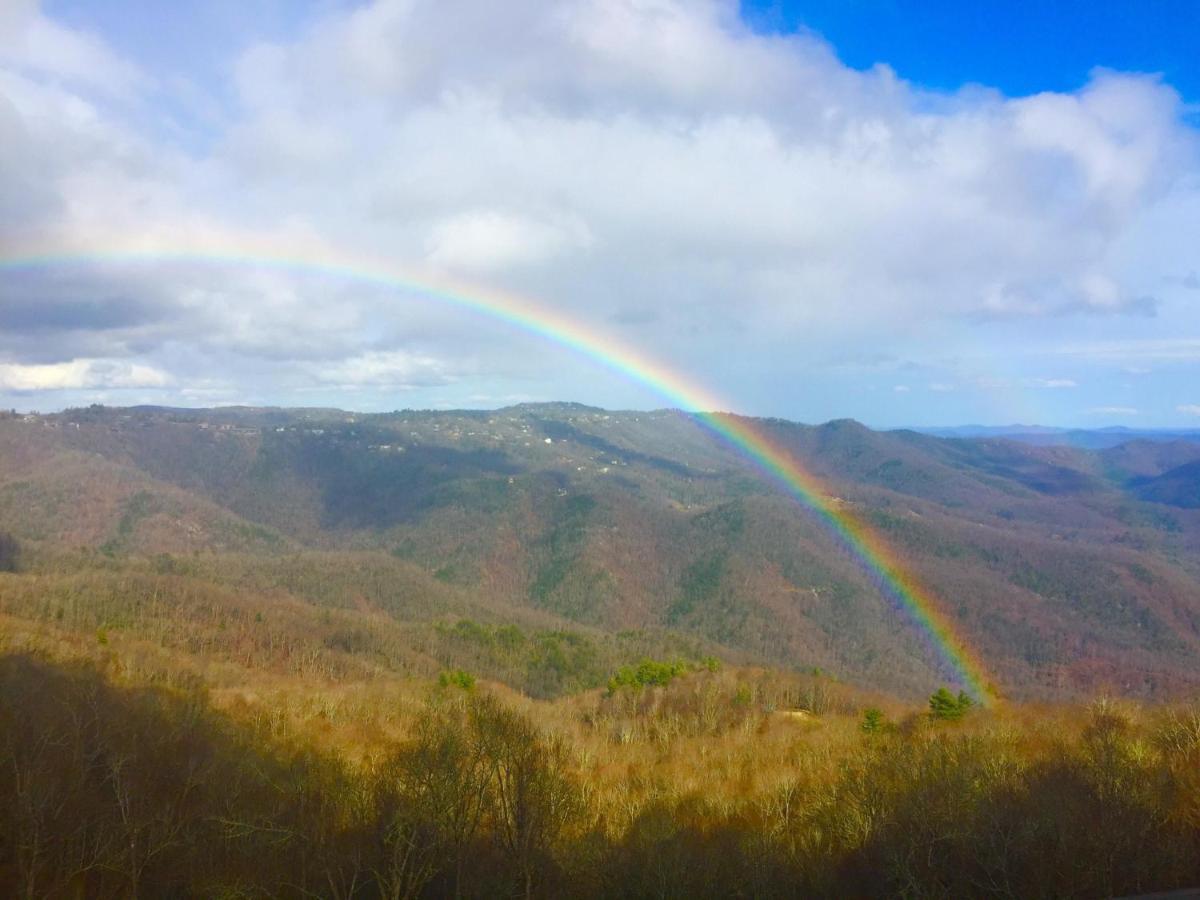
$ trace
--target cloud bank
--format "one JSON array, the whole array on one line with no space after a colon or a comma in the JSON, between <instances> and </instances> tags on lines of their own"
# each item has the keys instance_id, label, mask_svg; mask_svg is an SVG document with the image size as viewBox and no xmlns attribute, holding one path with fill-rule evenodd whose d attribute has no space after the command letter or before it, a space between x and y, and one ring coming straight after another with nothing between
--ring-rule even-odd
<instances>
[{"instance_id":1,"label":"cloud bank","mask_svg":"<svg viewBox=\"0 0 1200 900\"><path fill-rule=\"evenodd\" d=\"M202 127L172 128L193 95L94 34L71 29L28 1L0 16L0 243L83 253L120 239L166 249L257 234L294 247L344 248L530 295L590 327L603 328L727 395L735 408L807 418L850 413L886 423L886 416L966 415L986 395L997 416L1036 401L1059 417L1096 408L1139 345L1199 333L1181 225L1200 226L1198 137L1176 92L1153 76L1097 70L1079 91L1011 98L979 86L935 94L883 66L856 72L816 35L767 36L748 29L731 3L642 0L483 3L381 0L312 18L286 40L249 34L241 48L226 47L222 80L203 89L223 101ZM45 406L80 399L88 388L156 389L166 401L201 383L218 399L292 403L306 398L387 409L494 393L647 405L655 401L586 363L492 324L393 291L255 267L168 264L50 268L5 276L0 293L0 391L47 392ZM930 390L894 391L887 372L847 371L866 352L889 354ZM1063 343L1111 348L1112 361L1063 353ZM1077 367L1051 379L1035 374L1052 358ZM945 390L986 381L987 390Z\"/></svg>"}]
</instances>

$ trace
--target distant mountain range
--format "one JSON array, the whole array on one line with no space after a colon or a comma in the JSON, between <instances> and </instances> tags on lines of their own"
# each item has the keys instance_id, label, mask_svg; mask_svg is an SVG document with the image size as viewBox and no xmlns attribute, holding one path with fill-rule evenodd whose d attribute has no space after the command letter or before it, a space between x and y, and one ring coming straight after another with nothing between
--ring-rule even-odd
<instances>
[{"instance_id":1,"label":"distant mountain range","mask_svg":"<svg viewBox=\"0 0 1200 900\"><path fill-rule=\"evenodd\" d=\"M1132 440L1167 442L1175 441L1200 442L1200 429L1135 429L1122 426L1112 426L1096 429L1064 428L1045 426L1015 424L1007 426L990 426L972 425L932 428L913 428L917 432L945 438L1004 438L1030 444L1074 446L1095 449L1114 447Z\"/></svg>"},{"instance_id":2,"label":"distant mountain range","mask_svg":"<svg viewBox=\"0 0 1200 900\"><path fill-rule=\"evenodd\" d=\"M326 409L87 408L50 415L0 417L0 529L18 538L26 566L46 572L95 567L116 573L166 558L177 591L194 579L218 580L224 590L254 590L296 609L315 598L373 622L399 622L394 641L417 640L407 623L471 618L500 624L517 617L552 634L588 634L618 643L635 634L682 641L743 661L825 671L861 684L914 696L949 678L904 614L885 605L875 586L814 517L777 491L740 455L679 411L619 412L571 404L529 404L493 411L406 411L369 415ZM813 426L766 419L758 423L825 485L829 495L854 508L916 572L1007 692L1020 696L1053 697L1100 689L1155 696L1200 688L1200 433L981 429L873 431L849 419ZM428 653L448 632L424 630L414 653Z\"/></svg>"}]
</instances>

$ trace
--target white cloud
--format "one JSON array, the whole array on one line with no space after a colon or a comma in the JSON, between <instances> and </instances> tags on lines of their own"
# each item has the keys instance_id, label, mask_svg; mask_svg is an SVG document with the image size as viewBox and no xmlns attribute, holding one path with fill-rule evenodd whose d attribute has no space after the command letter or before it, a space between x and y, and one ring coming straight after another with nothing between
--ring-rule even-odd
<instances>
[{"instance_id":1,"label":"white cloud","mask_svg":"<svg viewBox=\"0 0 1200 900\"><path fill-rule=\"evenodd\" d=\"M85 389L98 389L161 388L172 384L168 374L152 366L128 361L93 359L76 359L66 362L38 365L0 364L0 390L20 392Z\"/></svg>"},{"instance_id":2,"label":"white cloud","mask_svg":"<svg viewBox=\"0 0 1200 900\"><path fill-rule=\"evenodd\" d=\"M893 387L893 393L910 393L910 388L906 385L898 384Z\"/></svg>"},{"instance_id":3,"label":"white cloud","mask_svg":"<svg viewBox=\"0 0 1200 900\"><path fill-rule=\"evenodd\" d=\"M586 227L576 220L550 224L492 210L477 210L454 215L433 225L428 244L428 258L434 265L454 269L487 270L542 262L565 250L586 247L591 240Z\"/></svg>"},{"instance_id":4,"label":"white cloud","mask_svg":"<svg viewBox=\"0 0 1200 900\"><path fill-rule=\"evenodd\" d=\"M240 78L247 111L236 138L287 178L301 165L310 180L299 196L336 194L347 205L367 203L376 216L369 240L420 241L440 262L474 267L551 257L537 223L571 216L603 250L579 256L592 242L566 240L558 246L602 270L630 260L671 273L689 288L705 277L704 264L721 265L731 276L729 286L710 284L697 293L726 295L738 284L742 309L770 327L845 321L845 298L869 305L877 321L912 314L1146 311L1153 301L1119 283L1104 249L1169 182L1187 145L1177 96L1151 79L1102 73L1080 93L1007 100L986 92L931 100L882 69L860 74L847 69L816 39L761 38L738 26L731 3L576 2L462 6L415 2L378 2L331 21L296 45L261 47L247 55ZM313 137L274 131L284 119L310 135L341 134L343 147L311 171ZM549 289L560 295L570 282L554 276Z\"/></svg>"},{"instance_id":5,"label":"white cloud","mask_svg":"<svg viewBox=\"0 0 1200 900\"><path fill-rule=\"evenodd\" d=\"M1078 343L1057 353L1082 360L1141 364L1152 358L1199 358L1176 314L1157 294L1165 272L1191 272L1186 225L1197 215L1196 136L1177 93L1153 77L1099 71L1080 91L1011 98L981 88L929 94L882 65L862 73L840 64L833 49L814 36L763 36L745 29L733 0L514 0L505 4L375 0L348 9L332 5L295 39L250 45L214 94L234 98L205 141L182 150L126 114L124 99L154 80L95 36L69 30L29 3L6 6L0 33L20 36L0 49L0 239L81 251L121 243L152 251L201 245L229 255L251 255L249 234L293 257L377 256L403 272L431 265L543 303L588 331L616 324L635 347L712 384L752 391L852 351L931 361L926 369L894 376L967 398L975 389L1078 387L1077 377L978 378L995 367L955 365L949 350L1004 333L1002 354L1071 331ZM46 302L17 329L0 320L0 351L19 365L60 364L79 358L137 356L183 383L216 366L231 383L281 395L297 386L432 385L461 377L479 379L463 393L512 394L488 380L522 379L518 393L566 392L595 382L595 370L552 354L529 354L526 343L498 340L475 320L415 303L402 292L288 271L166 265L84 273ZM1168 231L1179 245L1152 273L1128 247ZM97 314L101 304L141 317Z\"/></svg>"},{"instance_id":6,"label":"white cloud","mask_svg":"<svg viewBox=\"0 0 1200 900\"><path fill-rule=\"evenodd\" d=\"M1038 388L1053 389L1071 389L1079 387L1077 382L1071 379L1065 378L1031 378L1024 381L1025 386Z\"/></svg>"},{"instance_id":7,"label":"white cloud","mask_svg":"<svg viewBox=\"0 0 1200 900\"><path fill-rule=\"evenodd\" d=\"M1135 408L1126 406L1100 406L1089 409L1088 412L1094 415L1117 416L1127 417L1139 415L1139 410Z\"/></svg>"},{"instance_id":8,"label":"white cloud","mask_svg":"<svg viewBox=\"0 0 1200 900\"><path fill-rule=\"evenodd\" d=\"M119 56L101 40L94 36L65 27L40 12L37 0L6 0L0 12L0 65L6 64L83 87L98 90L106 94L127 99L138 89L146 86L147 78L137 67Z\"/></svg>"},{"instance_id":9,"label":"white cloud","mask_svg":"<svg viewBox=\"0 0 1200 900\"><path fill-rule=\"evenodd\" d=\"M1200 416L1200 404L1183 404L1176 407L1177 412L1187 415Z\"/></svg>"},{"instance_id":10,"label":"white cloud","mask_svg":"<svg viewBox=\"0 0 1200 900\"><path fill-rule=\"evenodd\" d=\"M368 386L399 387L417 384L443 384L453 380L454 374L437 358L401 352L371 352L356 356L328 366L312 366L313 374L318 382L350 388Z\"/></svg>"}]
</instances>

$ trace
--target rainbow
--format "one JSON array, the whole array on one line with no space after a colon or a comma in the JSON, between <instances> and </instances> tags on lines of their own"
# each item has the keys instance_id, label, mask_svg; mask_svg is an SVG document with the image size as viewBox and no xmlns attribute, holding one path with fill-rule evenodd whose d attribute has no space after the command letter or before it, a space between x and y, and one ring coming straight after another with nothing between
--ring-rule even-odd
<instances>
[{"instance_id":1,"label":"rainbow","mask_svg":"<svg viewBox=\"0 0 1200 900\"><path fill-rule=\"evenodd\" d=\"M458 281L439 272L401 272L389 261L352 257L313 245L301 251L266 245L254 237L229 241L190 241L188 251L135 244L98 250L90 247L76 252L6 252L0 256L0 272L94 265L205 264L297 271L408 292L487 316L572 350L631 380L642 384L685 411L754 464L766 477L812 513L838 544L860 566L890 605L911 619L929 650L957 683L983 703L997 697L980 656L971 650L937 601L856 510L833 497L770 432L765 424L718 410L725 405L693 380L670 370L598 330L524 298Z\"/></svg>"}]
</instances>

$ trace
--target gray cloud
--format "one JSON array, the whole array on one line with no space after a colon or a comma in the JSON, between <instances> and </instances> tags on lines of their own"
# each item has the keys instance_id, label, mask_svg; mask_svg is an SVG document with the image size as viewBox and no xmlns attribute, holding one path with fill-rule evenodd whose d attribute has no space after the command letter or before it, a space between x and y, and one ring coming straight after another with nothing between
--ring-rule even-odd
<instances>
[{"instance_id":1,"label":"gray cloud","mask_svg":"<svg viewBox=\"0 0 1200 900\"><path fill-rule=\"evenodd\" d=\"M22 115L0 89L0 174L0 220L0 238L10 239L16 230L44 226L54 216L61 213L63 205L54 187L51 169L46 165L38 142L26 127Z\"/></svg>"},{"instance_id":2,"label":"gray cloud","mask_svg":"<svg viewBox=\"0 0 1200 900\"><path fill-rule=\"evenodd\" d=\"M161 304L154 303L148 295L141 297L97 294L95 282L80 280L77 286L50 284L43 277L22 277L18 274L8 276L0 285L0 330L7 335L46 339L55 332L72 331L107 331L132 328L162 320L166 312Z\"/></svg>"}]
</instances>

